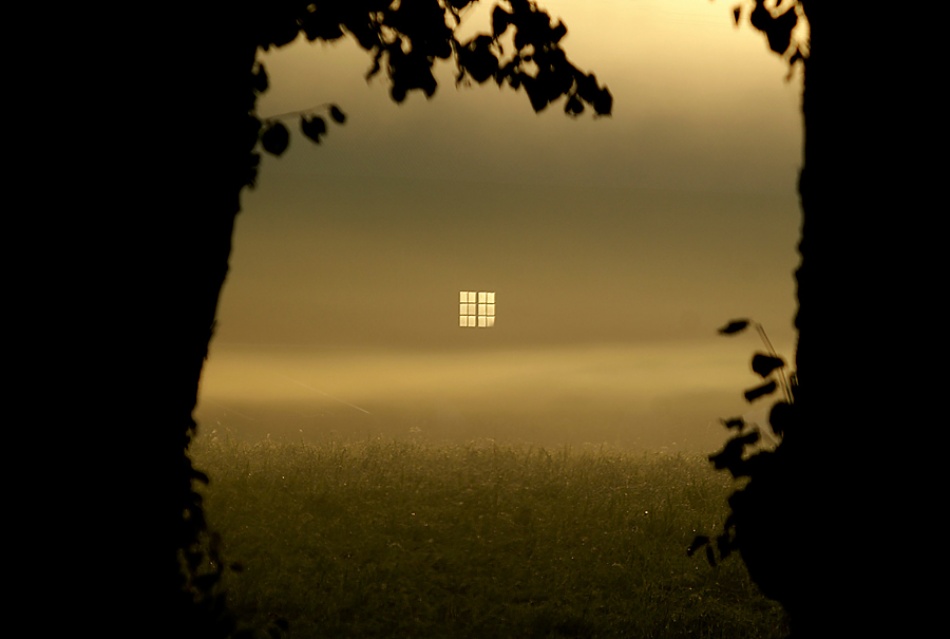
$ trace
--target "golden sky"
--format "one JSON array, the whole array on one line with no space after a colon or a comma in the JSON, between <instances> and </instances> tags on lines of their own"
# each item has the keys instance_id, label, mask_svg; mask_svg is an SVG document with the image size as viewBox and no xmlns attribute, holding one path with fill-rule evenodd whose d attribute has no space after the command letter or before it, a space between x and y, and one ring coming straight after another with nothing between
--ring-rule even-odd
<instances>
[{"instance_id":1,"label":"golden sky","mask_svg":"<svg viewBox=\"0 0 950 639\"><path fill-rule=\"evenodd\" d=\"M263 117L335 102L349 115L345 126L332 126L322 145L312 145L295 130L287 154L264 159L257 189L245 193L236 229L232 266L219 309L219 324L202 384L198 418L210 428L314 434L428 433L449 438L511 434L548 442L603 440L650 446L710 446L725 439L716 419L747 411L741 390L756 383L747 364L758 344L754 335L718 338L716 328L735 316L761 320L779 350L792 356L796 247L800 218L795 186L801 156L800 77L785 82L786 68L751 27L734 28L729 3L705 0L554 0L539 3L569 27L563 46L577 67L595 72L615 97L611 118L566 118L557 104L536 115L524 94L488 85L456 88L448 65L432 100L413 94L400 106L390 100L385 78L363 79L371 60L349 41L334 45L298 43L262 57L273 86L258 105ZM491 329L460 329L457 320L459 290L491 290L497 293L497 324ZM465 28L481 30L488 17L470 15Z\"/></svg>"}]
</instances>

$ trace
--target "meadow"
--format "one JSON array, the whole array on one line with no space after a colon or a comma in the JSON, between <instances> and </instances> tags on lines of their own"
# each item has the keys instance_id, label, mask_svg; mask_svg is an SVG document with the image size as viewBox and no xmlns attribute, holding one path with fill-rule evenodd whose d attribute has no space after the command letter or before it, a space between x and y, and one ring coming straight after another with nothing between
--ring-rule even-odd
<instances>
[{"instance_id":1,"label":"meadow","mask_svg":"<svg viewBox=\"0 0 950 639\"><path fill-rule=\"evenodd\" d=\"M252 443L207 436L192 445L194 465L211 475L211 484L202 490L210 527L221 534L223 559L242 565L241 572L226 572L223 582L231 606L241 619L260 628L281 618L289 622L288 639L346 638L483 639L576 637L778 639L788 631L781 607L760 595L736 555L713 567L701 556L687 557L686 550L696 533L717 533L727 512L726 498L735 486L727 473L714 471L705 456L626 451L604 447L546 448L481 440L462 444L388 440L310 443L266 440Z\"/></svg>"}]
</instances>

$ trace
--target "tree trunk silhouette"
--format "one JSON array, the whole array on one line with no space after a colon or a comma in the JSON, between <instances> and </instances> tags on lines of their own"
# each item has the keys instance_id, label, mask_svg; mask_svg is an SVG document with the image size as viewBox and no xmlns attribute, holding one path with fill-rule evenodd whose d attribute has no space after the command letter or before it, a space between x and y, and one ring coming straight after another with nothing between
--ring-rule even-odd
<instances>
[{"instance_id":1,"label":"tree trunk silhouette","mask_svg":"<svg viewBox=\"0 0 950 639\"><path fill-rule=\"evenodd\" d=\"M791 611L794 637L913 636L927 626L924 586L914 559L933 506L923 499L928 487L919 481L928 463L909 430L932 421L921 385L932 354L911 326L926 320L922 312L934 305L934 277L925 264L921 220L933 203L926 201L939 181L928 181L928 160L917 148L931 121L910 97L921 98L922 59L912 50L881 44L875 36L890 32L897 12L857 10L852 4L802 0L811 28L810 55L806 62L803 94L804 158L799 187L803 217L797 287L798 430L785 436L797 461L789 482L791 535L798 547L788 549L795 557L799 593ZM873 51L888 59L887 65L875 64Z\"/></svg>"},{"instance_id":2,"label":"tree trunk silhouette","mask_svg":"<svg viewBox=\"0 0 950 639\"><path fill-rule=\"evenodd\" d=\"M194 590L185 588L181 552L192 543L201 510L182 515L195 501L195 474L186 450L196 429L193 416L220 295L227 274L235 221L254 156L257 134L248 135L248 112L255 98L249 79L257 52L256 40L242 24L213 15L213 7L155 7L155 13L135 12L146 28L132 31L108 56L116 61L115 87L107 93L122 112L103 118L108 130L96 139L108 169L89 168L88 180L105 180L102 228L75 241L91 262L101 262L87 278L98 290L94 314L76 337L84 343L77 377L82 410L92 421L69 447L69 471L62 474L69 496L68 513L82 504L82 524L69 526L61 538L67 542L71 588L63 598L72 613L56 620L67 630L94 627L96 636L218 639L228 628L193 603ZM100 212L94 208L87 223L97 225ZM92 375L88 366L94 362L102 371Z\"/></svg>"},{"instance_id":3,"label":"tree trunk silhouette","mask_svg":"<svg viewBox=\"0 0 950 639\"><path fill-rule=\"evenodd\" d=\"M167 461L162 462L169 473L167 489L155 498L167 497L169 510L161 515L174 525L181 523L167 552L178 553L194 531L188 528L195 522L181 518L182 504L189 504L194 485L187 448L196 427L192 415L196 407L202 369L211 340L219 299L228 272L235 218L240 213L240 196L254 167L256 136L248 134L248 112L256 98L248 83L258 51L253 39L235 29L231 38L218 38L218 48L207 67L196 67L190 72L197 85L188 94L204 98L204 110L215 119L200 121L200 128L189 135L203 136L192 157L183 158L187 169L177 179L185 178L185 205L167 213L167 239L174 265L159 297L164 307L156 311L169 328L158 369L166 371L167 396L154 415L154 428L167 431ZM183 618L174 620L171 629L180 633L191 625L210 622L192 609L186 600L181 608ZM168 577L181 579L179 559L170 554L156 570L178 570ZM197 638L208 635L193 629ZM184 149L190 140L182 139Z\"/></svg>"}]
</instances>

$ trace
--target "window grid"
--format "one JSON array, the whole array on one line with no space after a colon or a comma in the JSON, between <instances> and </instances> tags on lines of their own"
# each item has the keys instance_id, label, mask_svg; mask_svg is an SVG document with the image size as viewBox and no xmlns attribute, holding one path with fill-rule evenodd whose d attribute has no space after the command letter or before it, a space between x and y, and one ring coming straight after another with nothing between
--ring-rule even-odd
<instances>
[{"instance_id":1,"label":"window grid","mask_svg":"<svg viewBox=\"0 0 950 639\"><path fill-rule=\"evenodd\" d=\"M459 327L487 328L493 327L495 320L495 291L459 291Z\"/></svg>"}]
</instances>

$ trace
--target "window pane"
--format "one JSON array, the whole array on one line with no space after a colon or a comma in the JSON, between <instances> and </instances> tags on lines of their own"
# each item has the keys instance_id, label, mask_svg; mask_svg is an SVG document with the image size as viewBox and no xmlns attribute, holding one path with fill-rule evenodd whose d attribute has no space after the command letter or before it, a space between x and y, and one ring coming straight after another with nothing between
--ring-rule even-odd
<instances>
[{"instance_id":1,"label":"window pane","mask_svg":"<svg viewBox=\"0 0 950 639\"><path fill-rule=\"evenodd\" d=\"M459 291L459 327L490 327L494 325L495 307L495 291Z\"/></svg>"}]
</instances>

